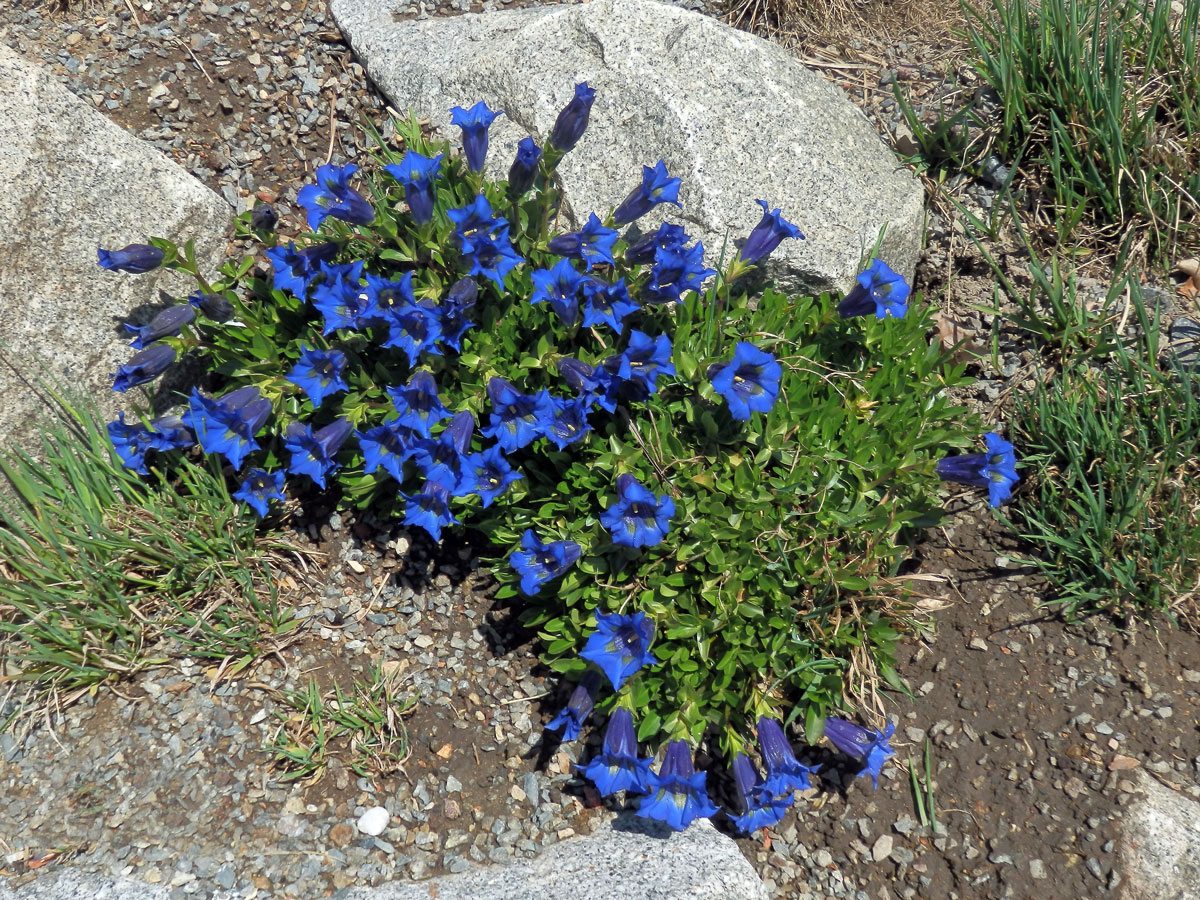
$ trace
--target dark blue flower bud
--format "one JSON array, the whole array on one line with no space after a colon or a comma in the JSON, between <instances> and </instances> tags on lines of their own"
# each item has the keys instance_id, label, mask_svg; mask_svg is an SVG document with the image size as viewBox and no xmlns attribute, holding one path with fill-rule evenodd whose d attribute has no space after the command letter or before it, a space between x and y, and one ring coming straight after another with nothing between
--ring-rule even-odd
<instances>
[{"instance_id":1,"label":"dark blue flower bud","mask_svg":"<svg viewBox=\"0 0 1200 900\"><path fill-rule=\"evenodd\" d=\"M113 391L124 392L130 388L154 380L176 361L176 351L168 345L157 343L135 354L126 365L120 366L114 376Z\"/></svg>"},{"instance_id":2,"label":"dark blue flower bud","mask_svg":"<svg viewBox=\"0 0 1200 900\"><path fill-rule=\"evenodd\" d=\"M217 323L222 323L230 319L233 314L233 306L223 294L212 294L194 293L188 299L190 304L201 312L207 317Z\"/></svg>"},{"instance_id":3,"label":"dark blue flower bud","mask_svg":"<svg viewBox=\"0 0 1200 900\"><path fill-rule=\"evenodd\" d=\"M189 305L176 305L160 312L146 325L140 326L124 323L124 329L136 336L129 346L139 350L162 338L177 335L184 326L195 319L195 310Z\"/></svg>"},{"instance_id":4,"label":"dark blue flower bud","mask_svg":"<svg viewBox=\"0 0 1200 900\"><path fill-rule=\"evenodd\" d=\"M250 223L252 228L257 231L268 232L273 232L278 221L278 215L274 208L269 204L264 203L254 207L251 213Z\"/></svg>"},{"instance_id":5,"label":"dark blue flower bud","mask_svg":"<svg viewBox=\"0 0 1200 900\"><path fill-rule=\"evenodd\" d=\"M543 152L530 137L525 137L518 144L517 153L508 174L508 191L510 196L517 197L527 192L532 186L538 170L538 164Z\"/></svg>"},{"instance_id":6,"label":"dark blue flower bud","mask_svg":"<svg viewBox=\"0 0 1200 900\"><path fill-rule=\"evenodd\" d=\"M549 145L562 152L573 150L587 127L591 109L596 92L588 86L587 81L576 85L574 97L559 114L549 137Z\"/></svg>"},{"instance_id":7,"label":"dark blue flower bud","mask_svg":"<svg viewBox=\"0 0 1200 900\"><path fill-rule=\"evenodd\" d=\"M99 266L111 271L121 271L137 274L148 272L160 266L164 259L164 251L156 247L145 244L131 244L120 250L98 249Z\"/></svg>"}]
</instances>

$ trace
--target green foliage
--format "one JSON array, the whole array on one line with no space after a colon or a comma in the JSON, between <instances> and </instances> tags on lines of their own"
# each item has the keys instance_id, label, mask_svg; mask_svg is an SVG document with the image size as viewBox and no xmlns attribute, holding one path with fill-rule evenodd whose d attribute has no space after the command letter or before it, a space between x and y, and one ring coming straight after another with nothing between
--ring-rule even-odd
<instances>
[{"instance_id":1,"label":"green foliage","mask_svg":"<svg viewBox=\"0 0 1200 900\"><path fill-rule=\"evenodd\" d=\"M4 641L8 676L65 691L86 690L183 656L229 660L234 673L276 646L297 624L279 605L273 570L288 549L280 541L256 536L254 525L238 515L220 475L181 459L174 471L176 481L165 488L145 483L117 461L95 406L56 395L61 414L44 429L39 460L14 449L0 455L0 469L15 493L0 497L0 632Z\"/></svg>"},{"instance_id":2,"label":"green foliage","mask_svg":"<svg viewBox=\"0 0 1200 900\"><path fill-rule=\"evenodd\" d=\"M467 207L481 193L507 222L514 249L525 261L499 285L484 277L459 353L444 345L411 365L405 352L385 346L376 326L328 329L314 305L255 273L253 257L227 263L215 284L205 281L189 254L161 241L170 265L196 275L204 291L218 290L234 306L233 320L223 325L203 317L174 343L206 360L221 392L252 384L274 405L251 464L275 471L289 465L282 439L293 422L320 426L345 417L360 434L397 416L385 388L406 384L416 370L431 373L450 412L468 411L483 425L494 410L485 390L492 378L507 378L521 393L569 397L559 362L567 356L595 366L626 350L631 328L671 339L675 375L662 375L650 396L623 395L614 413L592 408L584 437L558 450L544 437L507 455L522 477L488 509L474 493L450 499L453 514L491 538L501 598L520 593L507 557L529 528L543 541L574 540L583 550L577 564L526 601L522 619L541 636L548 665L573 677L585 668L579 654L600 613L645 611L657 630L653 651L662 664L644 670L603 703L630 702L639 712L642 739L717 736L726 748L738 746L759 714L798 720L815 741L827 712L866 694L882 681L903 690L891 651L904 625L902 595L894 580L913 530L938 520L936 460L947 448L969 445L964 413L946 400L945 390L963 382L963 371L929 338L929 312L916 303L905 319L839 319L835 297L791 298L771 289L752 296L741 280L749 266L737 259L702 292L684 291L678 304L642 305L618 335L603 326L568 325L546 303L532 304L532 274L561 260L547 249L559 203L550 153L533 190L521 198L471 172L445 145L426 141L415 122L399 122L403 150L444 155L432 222L414 223L399 185L382 171L364 174L376 220L355 230L332 218L299 244L337 241L339 262L361 261L370 275L393 281L410 274L416 299L438 310L469 266L448 211ZM738 341L748 341L776 355L784 370L779 397L770 412L737 422L709 380L710 366L728 361ZM367 473L362 449L351 439L339 454L330 494L344 507L370 508L380 517L413 515L408 497L421 489L425 475L411 459L398 482L382 469ZM598 517L613 501L616 478L626 473L677 504L666 541L641 551L615 545ZM349 390L329 396L318 408L286 376L304 347L335 348L346 355ZM634 299L644 296L652 267L626 263L619 238L614 259L592 272L610 284L623 277ZM377 164L398 163L402 153L380 139ZM293 762L312 773L311 751L299 748ZM476 433L472 451L491 444Z\"/></svg>"},{"instance_id":3,"label":"green foliage","mask_svg":"<svg viewBox=\"0 0 1200 900\"><path fill-rule=\"evenodd\" d=\"M1038 567L1054 584L1054 601L1072 618L1099 611L1124 616L1145 616L1164 611L1197 624L1196 593L1200 570L1200 500L1196 449L1200 444L1200 393L1196 372L1159 363L1158 322L1146 313L1136 278L1127 281L1136 334L1132 339L1110 321L1101 338L1111 352L1069 362L1055 380L1041 381L1029 396L1018 400L1014 428L1031 469L1040 475L1011 513L1017 527L1039 552L1029 563Z\"/></svg>"},{"instance_id":4,"label":"green foliage","mask_svg":"<svg viewBox=\"0 0 1200 900\"><path fill-rule=\"evenodd\" d=\"M1173 15L1171 0L990 0L982 9L964 2L974 69L999 95L1000 109L995 122L969 106L928 126L910 114L909 123L930 162L952 158L966 171L993 152L1028 173L1024 187L1047 202L1063 241L1081 226L1103 239L1145 230L1152 252L1167 254L1197 245L1194 210L1200 193L1200 60L1196 57L1200 0L1183 0L1182 15ZM971 125L982 138L966 141L961 124Z\"/></svg>"},{"instance_id":5,"label":"green foliage","mask_svg":"<svg viewBox=\"0 0 1200 900\"><path fill-rule=\"evenodd\" d=\"M320 778L330 759L348 753L349 767L360 776L371 777L396 771L407 758L409 750L407 733L401 717L413 707L416 698L399 696L394 677L376 667L369 681L354 680L351 690L345 692L336 684L329 692L323 692L312 677L302 690L280 692L279 700L293 711L277 711L279 723L266 748L273 755L282 782L305 779L314 781Z\"/></svg>"}]
</instances>

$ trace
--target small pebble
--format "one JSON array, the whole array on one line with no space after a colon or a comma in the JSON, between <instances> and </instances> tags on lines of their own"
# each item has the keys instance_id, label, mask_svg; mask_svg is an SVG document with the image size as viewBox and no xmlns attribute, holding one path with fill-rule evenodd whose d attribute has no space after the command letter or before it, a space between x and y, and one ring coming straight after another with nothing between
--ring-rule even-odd
<instances>
[{"instance_id":1,"label":"small pebble","mask_svg":"<svg viewBox=\"0 0 1200 900\"><path fill-rule=\"evenodd\" d=\"M357 829L362 833L373 837L382 834L387 827L391 817L387 809L377 806L369 809L360 816L356 823Z\"/></svg>"}]
</instances>

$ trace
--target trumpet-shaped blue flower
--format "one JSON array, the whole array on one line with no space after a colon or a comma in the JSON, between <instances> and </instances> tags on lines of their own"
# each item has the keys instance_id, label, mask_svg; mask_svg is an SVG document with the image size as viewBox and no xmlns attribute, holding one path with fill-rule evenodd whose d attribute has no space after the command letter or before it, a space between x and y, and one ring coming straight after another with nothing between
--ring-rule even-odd
<instances>
[{"instance_id":1,"label":"trumpet-shaped blue flower","mask_svg":"<svg viewBox=\"0 0 1200 900\"><path fill-rule=\"evenodd\" d=\"M436 541L440 541L442 528L459 523L449 508L449 489L440 483L427 481L422 490L414 495L402 494L406 501L404 524L423 528Z\"/></svg>"},{"instance_id":2,"label":"trumpet-shaped blue flower","mask_svg":"<svg viewBox=\"0 0 1200 900\"><path fill-rule=\"evenodd\" d=\"M130 345L134 349L141 350L159 339L178 335L182 328L195 319L196 311L192 306L180 304L161 311L146 325L140 326L124 323L125 331L137 335Z\"/></svg>"},{"instance_id":3,"label":"trumpet-shaped blue flower","mask_svg":"<svg viewBox=\"0 0 1200 900\"><path fill-rule=\"evenodd\" d=\"M633 330L626 350L620 356L616 357L609 370L622 379L635 381L643 385L650 394L656 393L656 380L661 375L674 375L676 371L671 361L672 348L669 338L664 334L654 339L639 330Z\"/></svg>"},{"instance_id":4,"label":"trumpet-shaped blue flower","mask_svg":"<svg viewBox=\"0 0 1200 900\"><path fill-rule=\"evenodd\" d=\"M469 169L474 172L482 171L487 154L489 141L488 133L490 126L496 117L503 114L503 111L491 111L484 101L479 101L468 109L453 107L451 111L451 124L459 126L462 131L462 145Z\"/></svg>"},{"instance_id":5,"label":"trumpet-shaped blue flower","mask_svg":"<svg viewBox=\"0 0 1200 900\"><path fill-rule=\"evenodd\" d=\"M140 274L159 268L165 257L164 251L151 245L143 244L130 244L123 248L116 250L98 249L98 262L101 267L110 271L121 271L134 274Z\"/></svg>"},{"instance_id":6,"label":"trumpet-shaped blue flower","mask_svg":"<svg viewBox=\"0 0 1200 900\"><path fill-rule=\"evenodd\" d=\"M589 271L597 264L602 262L615 265L612 253L615 242L619 236L615 230L604 227L600 219L592 212L582 230L555 236L549 241L547 247L550 252L567 257L584 260Z\"/></svg>"},{"instance_id":7,"label":"trumpet-shaped blue flower","mask_svg":"<svg viewBox=\"0 0 1200 900\"><path fill-rule=\"evenodd\" d=\"M461 350L461 340L466 331L474 327L474 323L468 320L467 315L476 302L479 286L471 276L462 277L452 285L445 299L439 308L440 318L440 340L443 345L457 352Z\"/></svg>"},{"instance_id":8,"label":"trumpet-shaped blue flower","mask_svg":"<svg viewBox=\"0 0 1200 900\"><path fill-rule=\"evenodd\" d=\"M512 197L519 197L525 194L532 186L538 170L538 163L543 153L531 137L525 137L518 144L517 152L508 174L508 194Z\"/></svg>"},{"instance_id":9,"label":"trumpet-shaped blue flower","mask_svg":"<svg viewBox=\"0 0 1200 900\"><path fill-rule=\"evenodd\" d=\"M678 246L658 247L655 251L655 260L649 281L643 288L642 297L645 302L653 304L677 302L685 291L691 290L699 292L705 280L716 272L703 264L703 244L699 241L691 247Z\"/></svg>"},{"instance_id":10,"label":"trumpet-shaped blue flower","mask_svg":"<svg viewBox=\"0 0 1200 900\"><path fill-rule=\"evenodd\" d=\"M630 297L624 279L619 279L616 283L610 284L594 278L587 278L582 285L582 291L585 298L583 321L584 327L594 327L601 324L606 324L619 335L623 332L624 319L639 309L638 304Z\"/></svg>"},{"instance_id":11,"label":"trumpet-shaped blue flower","mask_svg":"<svg viewBox=\"0 0 1200 900\"><path fill-rule=\"evenodd\" d=\"M840 718L828 717L825 723L825 736L842 752L861 762L865 773L869 774L876 788L881 769L886 760L894 755L894 750L890 747L889 740L895 729L894 723L889 723L884 732L862 728Z\"/></svg>"},{"instance_id":12,"label":"trumpet-shaped blue flower","mask_svg":"<svg viewBox=\"0 0 1200 900\"><path fill-rule=\"evenodd\" d=\"M294 242L289 242L287 246L280 245L273 248L267 248L264 252L273 265L273 289L288 291L301 298L305 298L309 288L321 272L321 264L331 262L336 256L340 248L336 242L328 242L319 244L297 251Z\"/></svg>"},{"instance_id":13,"label":"trumpet-shaped blue flower","mask_svg":"<svg viewBox=\"0 0 1200 900\"><path fill-rule=\"evenodd\" d=\"M362 284L364 262L357 261L347 264L320 263L320 268L324 278L313 291L313 305L324 317L323 335L328 335L339 328L359 329L368 325L373 314L368 295Z\"/></svg>"},{"instance_id":14,"label":"trumpet-shaped blue flower","mask_svg":"<svg viewBox=\"0 0 1200 900\"><path fill-rule=\"evenodd\" d=\"M669 495L656 496L629 474L623 474L617 478L618 501L600 514L600 520L610 532L614 543L635 548L656 545L662 541L669 529L669 522L675 512L675 504Z\"/></svg>"},{"instance_id":15,"label":"trumpet-shaped blue flower","mask_svg":"<svg viewBox=\"0 0 1200 900\"><path fill-rule=\"evenodd\" d=\"M418 466L425 474L428 481L440 483L455 497L465 496L475 491L475 481L473 471L469 465L467 456L475 423L471 411L462 411L454 416L437 440L424 439L416 445L419 453L416 457Z\"/></svg>"},{"instance_id":16,"label":"trumpet-shaped blue flower","mask_svg":"<svg viewBox=\"0 0 1200 900\"><path fill-rule=\"evenodd\" d=\"M575 270L569 259L561 259L549 270L535 270L531 276L534 289L530 299L531 304L547 301L568 328L578 322L579 312L578 296L584 277Z\"/></svg>"},{"instance_id":17,"label":"trumpet-shaped blue flower","mask_svg":"<svg viewBox=\"0 0 1200 900\"><path fill-rule=\"evenodd\" d=\"M496 440L501 449L506 452L512 452L527 445L543 435L545 426L551 414L548 394L544 391L536 395L526 395L519 393L511 383L499 377L494 377L489 380L487 391L493 407L487 427L481 429L481 433Z\"/></svg>"},{"instance_id":18,"label":"trumpet-shaped blue flower","mask_svg":"<svg viewBox=\"0 0 1200 900\"><path fill-rule=\"evenodd\" d=\"M621 790L637 793L644 793L651 790L651 758L641 759L637 757L637 742L631 711L619 706L611 715L606 729L602 753L581 770L593 783L601 796L609 796Z\"/></svg>"},{"instance_id":19,"label":"trumpet-shaped blue flower","mask_svg":"<svg viewBox=\"0 0 1200 900\"><path fill-rule=\"evenodd\" d=\"M442 355L436 344L441 338L441 319L435 307L419 302L409 305L391 307L381 313L380 317L388 326L388 336L381 346L398 348L406 354L410 367L416 366L422 354Z\"/></svg>"},{"instance_id":20,"label":"trumpet-shaped blue flower","mask_svg":"<svg viewBox=\"0 0 1200 900\"><path fill-rule=\"evenodd\" d=\"M764 789L764 782L754 765L743 753L737 753L734 757L732 764L733 773L744 812L730 818L740 833L749 834L763 828L772 826L778 823L792 804L794 796L790 791L784 797L774 797L770 791Z\"/></svg>"},{"instance_id":21,"label":"trumpet-shaped blue flower","mask_svg":"<svg viewBox=\"0 0 1200 900\"><path fill-rule=\"evenodd\" d=\"M398 387L389 387L385 389L399 415L399 422L411 428L423 437L431 437L431 427L438 422L451 417L452 413L440 402L437 385L429 371L420 370L412 375L407 385Z\"/></svg>"},{"instance_id":22,"label":"trumpet-shaped blue flower","mask_svg":"<svg viewBox=\"0 0 1200 900\"><path fill-rule=\"evenodd\" d=\"M148 426L141 424L125 424L123 412L118 414L118 420L107 424L107 431L113 447L124 467L144 475L149 474L146 464L147 451L154 450L161 452L188 447L196 442L195 435L183 423L180 417L174 416L163 417L151 421Z\"/></svg>"},{"instance_id":23,"label":"trumpet-shaped blue flower","mask_svg":"<svg viewBox=\"0 0 1200 900\"><path fill-rule=\"evenodd\" d=\"M552 129L548 142L550 146L562 152L567 152L574 149L587 127L595 93L585 81L575 86L574 97L560 112Z\"/></svg>"},{"instance_id":24,"label":"trumpet-shaped blue flower","mask_svg":"<svg viewBox=\"0 0 1200 900\"><path fill-rule=\"evenodd\" d=\"M340 467L335 458L342 445L354 430L346 418L340 418L314 432L311 425L294 422L288 427L284 447L291 454L288 469L292 474L307 474L320 488L324 489L326 476Z\"/></svg>"},{"instance_id":25,"label":"trumpet-shaped blue flower","mask_svg":"<svg viewBox=\"0 0 1200 900\"><path fill-rule=\"evenodd\" d=\"M327 164L318 168L316 174L317 184L304 186L298 193L297 202L307 210L307 220L310 230L317 231L326 217L333 217L352 224L367 225L374 221L375 215L373 209L365 198L349 186L349 180L357 170L357 166L349 165L342 167Z\"/></svg>"},{"instance_id":26,"label":"trumpet-shaped blue flower","mask_svg":"<svg viewBox=\"0 0 1200 900\"><path fill-rule=\"evenodd\" d=\"M749 343L738 342L732 360L723 366L716 367L711 377L713 386L717 393L726 399L733 419L748 420L753 412L769 412L777 398L780 386L781 368L773 355L761 350Z\"/></svg>"},{"instance_id":27,"label":"trumpet-shaped blue flower","mask_svg":"<svg viewBox=\"0 0 1200 900\"><path fill-rule=\"evenodd\" d=\"M356 434L364 459L364 472L370 474L382 467L400 483L406 479L403 469L404 463L418 453L419 444L424 439L421 433L393 418L364 432Z\"/></svg>"},{"instance_id":28,"label":"trumpet-shaped blue flower","mask_svg":"<svg viewBox=\"0 0 1200 900\"><path fill-rule=\"evenodd\" d=\"M645 665L656 665L658 661L649 650L654 637L654 623L641 611L630 615L620 614L606 614L596 611L595 616L597 627L588 640L580 656L594 663L607 675L615 690L619 690L622 684L632 675Z\"/></svg>"},{"instance_id":29,"label":"trumpet-shaped blue flower","mask_svg":"<svg viewBox=\"0 0 1200 900\"><path fill-rule=\"evenodd\" d=\"M662 821L674 830L683 831L697 818L713 816L718 810L706 794L706 773L694 771L690 747L682 740L669 742L664 760L657 774L650 773L650 792L641 802L636 815Z\"/></svg>"},{"instance_id":30,"label":"trumpet-shaped blue flower","mask_svg":"<svg viewBox=\"0 0 1200 900\"><path fill-rule=\"evenodd\" d=\"M658 250L668 250L681 251L690 239L681 226L665 222L654 232L642 236L630 244L625 253L625 259L629 264L640 265L654 262Z\"/></svg>"},{"instance_id":31,"label":"trumpet-shaped blue flower","mask_svg":"<svg viewBox=\"0 0 1200 900\"><path fill-rule=\"evenodd\" d=\"M283 492L285 476L283 471L268 472L262 469L254 468L248 472L239 489L232 497L244 502L254 510L260 518L267 516L271 500L285 501L286 497Z\"/></svg>"},{"instance_id":32,"label":"trumpet-shaped blue flower","mask_svg":"<svg viewBox=\"0 0 1200 900\"><path fill-rule=\"evenodd\" d=\"M562 730L562 742L568 742L577 739L584 723L594 707L594 695L599 685L598 678L594 672L588 672L574 690L567 704L546 726L547 730Z\"/></svg>"},{"instance_id":33,"label":"trumpet-shaped blue flower","mask_svg":"<svg viewBox=\"0 0 1200 900\"><path fill-rule=\"evenodd\" d=\"M510 564L521 579L520 584L522 592L529 596L537 595L542 585L560 576L580 558L581 550L579 544L573 541L555 541L544 545L530 528L522 534L521 549L512 551L509 558Z\"/></svg>"},{"instance_id":34,"label":"trumpet-shaped blue flower","mask_svg":"<svg viewBox=\"0 0 1200 900\"><path fill-rule=\"evenodd\" d=\"M483 508L489 507L496 498L505 492L510 485L524 476L511 468L498 445L478 453L471 454L466 461L465 466L474 479L474 491L481 499Z\"/></svg>"},{"instance_id":35,"label":"trumpet-shaped blue flower","mask_svg":"<svg viewBox=\"0 0 1200 900\"><path fill-rule=\"evenodd\" d=\"M388 165L384 167L405 189L406 199L413 219L418 225L431 222L436 196L434 184L438 175L443 154L431 158L410 150L405 154L400 163Z\"/></svg>"},{"instance_id":36,"label":"trumpet-shaped blue flower","mask_svg":"<svg viewBox=\"0 0 1200 900\"><path fill-rule=\"evenodd\" d=\"M747 238L740 253L740 258L746 262L755 264L775 250L782 241L788 238L804 240L804 236L796 226L781 218L781 209L770 210L768 204L762 200L755 200L763 208L763 217Z\"/></svg>"},{"instance_id":37,"label":"trumpet-shaped blue flower","mask_svg":"<svg viewBox=\"0 0 1200 900\"><path fill-rule=\"evenodd\" d=\"M240 468L245 457L260 448L254 438L265 422L271 411L271 402L263 398L256 387L248 386L228 393L219 398L206 398L193 388L190 395L188 409L180 418L194 433L197 441L205 453L220 453L236 468Z\"/></svg>"},{"instance_id":38,"label":"trumpet-shaped blue flower","mask_svg":"<svg viewBox=\"0 0 1200 900\"><path fill-rule=\"evenodd\" d=\"M681 184L681 179L669 176L664 161L660 159L654 167L643 166L643 177L641 185L632 191L617 208L613 216L614 223L619 226L632 222L648 212L656 205L663 203L673 203L679 207L678 194Z\"/></svg>"},{"instance_id":39,"label":"trumpet-shaped blue flower","mask_svg":"<svg viewBox=\"0 0 1200 900\"><path fill-rule=\"evenodd\" d=\"M307 394L313 405L314 409L320 407L325 397L340 391L349 390L349 386L343 377L346 364L346 356L341 351L334 349L326 350L304 347L297 363L285 377L287 381L297 385Z\"/></svg>"},{"instance_id":40,"label":"trumpet-shaped blue flower","mask_svg":"<svg viewBox=\"0 0 1200 900\"><path fill-rule=\"evenodd\" d=\"M907 301L910 291L909 285L903 277L892 270L882 260L873 259L868 269L856 276L856 284L838 304L839 315L843 318L867 315L873 312L878 319L890 317L903 318L907 310Z\"/></svg>"},{"instance_id":41,"label":"trumpet-shaped blue flower","mask_svg":"<svg viewBox=\"0 0 1200 900\"><path fill-rule=\"evenodd\" d=\"M817 770L799 763L795 756L780 724L775 720L763 717L758 720L758 735L763 759L767 769L767 774L764 784L766 792L772 795L790 794L795 790L804 790L811 787L810 775Z\"/></svg>"},{"instance_id":42,"label":"trumpet-shaped blue flower","mask_svg":"<svg viewBox=\"0 0 1200 900\"><path fill-rule=\"evenodd\" d=\"M587 412L591 404L580 398L568 399L550 397L548 403L550 411L549 417L544 423L543 434L560 450L577 441L592 429L587 420Z\"/></svg>"},{"instance_id":43,"label":"trumpet-shaped blue flower","mask_svg":"<svg viewBox=\"0 0 1200 900\"><path fill-rule=\"evenodd\" d=\"M558 362L558 369L560 373L588 408L596 404L610 412L615 412L618 392L623 380L602 367L598 368L570 357L565 357ZM612 357L614 370L620 368L619 357Z\"/></svg>"},{"instance_id":44,"label":"trumpet-shaped blue flower","mask_svg":"<svg viewBox=\"0 0 1200 900\"><path fill-rule=\"evenodd\" d=\"M995 509L1011 496L1013 486L1020 479L1016 470L1017 464L1013 445L994 433L984 435L987 447L987 453L972 453L943 458L938 462L937 473L942 480L989 488L989 505Z\"/></svg>"},{"instance_id":45,"label":"trumpet-shaped blue flower","mask_svg":"<svg viewBox=\"0 0 1200 900\"><path fill-rule=\"evenodd\" d=\"M131 388L154 380L164 373L176 360L176 351L167 344L156 343L136 353L126 364L119 366L117 371L113 376L113 384L112 389L116 392L126 392Z\"/></svg>"}]
</instances>

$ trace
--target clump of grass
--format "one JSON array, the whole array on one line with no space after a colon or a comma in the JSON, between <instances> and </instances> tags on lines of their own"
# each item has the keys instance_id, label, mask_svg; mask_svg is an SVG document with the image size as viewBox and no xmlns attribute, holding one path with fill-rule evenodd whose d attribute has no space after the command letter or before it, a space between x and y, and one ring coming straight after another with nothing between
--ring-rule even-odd
<instances>
[{"instance_id":1,"label":"clump of grass","mask_svg":"<svg viewBox=\"0 0 1200 900\"><path fill-rule=\"evenodd\" d=\"M8 681L24 681L67 699L182 656L224 660L231 675L283 644L297 624L279 598L279 577L285 563L294 569L304 560L281 539L258 536L254 520L237 511L220 473L188 463L176 471L177 482L149 485L119 463L95 406L56 395L60 415L46 425L38 458L16 449L0 453L0 469L12 490L0 496L0 671Z\"/></svg>"},{"instance_id":2,"label":"clump of grass","mask_svg":"<svg viewBox=\"0 0 1200 900\"><path fill-rule=\"evenodd\" d=\"M1107 355L1068 360L1056 379L1043 381L1016 404L1013 440L1023 446L1028 467L1039 474L1011 514L1018 529L1038 549L1039 557L1028 561L1049 578L1055 591L1052 599L1071 619L1098 611L1122 617L1147 617L1161 612L1192 626L1200 625L1200 469L1195 449L1200 445L1200 374L1159 358L1157 319L1147 314L1136 279L1127 283L1133 328L1122 330L1120 321L1105 324L1101 338Z\"/></svg>"},{"instance_id":3,"label":"clump of grass","mask_svg":"<svg viewBox=\"0 0 1200 900\"><path fill-rule=\"evenodd\" d=\"M1196 56L1200 0L1182 0L1182 14L1173 13L1171 0L990 0L983 9L964 3L974 71L999 94L999 111L986 121L972 111L973 124L984 129L985 138L945 149L966 170L992 153L1020 166L1035 218L1050 217L1061 240L1082 238L1095 245L1145 231L1143 251L1157 258L1195 247L1199 238L1193 214L1200 194L1200 59ZM917 138L922 147L937 145L937 136L926 127Z\"/></svg>"},{"instance_id":4,"label":"clump of grass","mask_svg":"<svg viewBox=\"0 0 1200 900\"><path fill-rule=\"evenodd\" d=\"M274 756L274 765L281 773L280 781L319 780L333 754L348 753L348 765L356 774L366 777L388 774L400 768L409 755L407 733L401 717L415 705L415 698L400 696L395 677L376 667L368 681L355 680L347 693L335 685L330 692L322 692L315 679L310 678L302 690L281 692L278 699L291 710L276 713L281 722L265 748Z\"/></svg>"}]
</instances>

